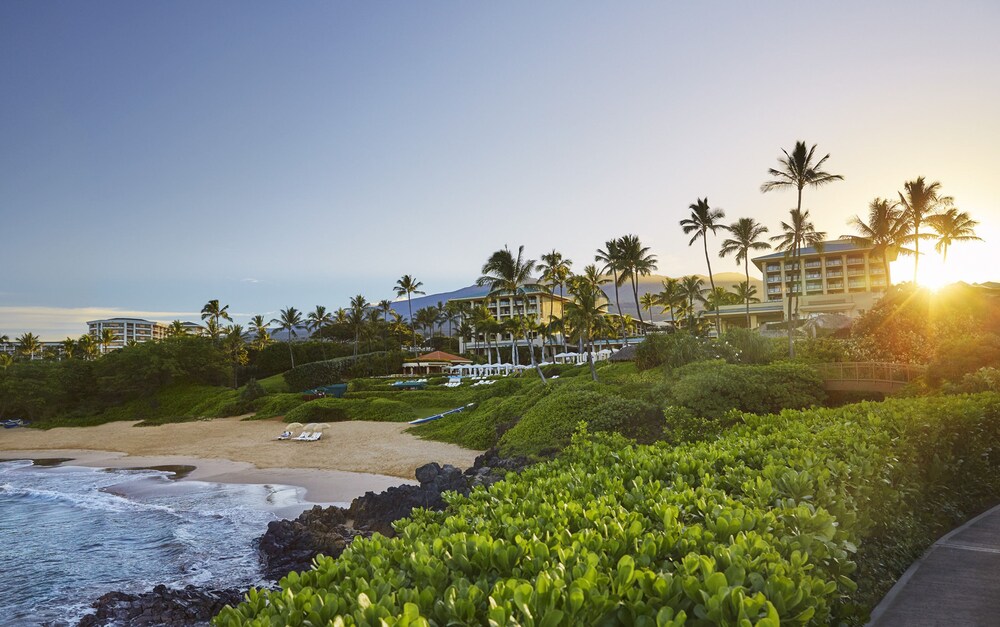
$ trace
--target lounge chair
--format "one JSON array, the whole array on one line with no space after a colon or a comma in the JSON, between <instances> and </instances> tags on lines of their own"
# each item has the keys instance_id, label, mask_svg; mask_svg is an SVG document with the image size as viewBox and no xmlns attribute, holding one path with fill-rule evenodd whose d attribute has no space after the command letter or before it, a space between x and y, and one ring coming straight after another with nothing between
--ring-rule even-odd
<instances>
[{"instance_id":1,"label":"lounge chair","mask_svg":"<svg viewBox=\"0 0 1000 627\"><path fill-rule=\"evenodd\" d=\"M287 440L291 438L292 436L292 432L290 431L284 431L275 439L280 440Z\"/></svg>"},{"instance_id":2,"label":"lounge chair","mask_svg":"<svg viewBox=\"0 0 1000 627\"><path fill-rule=\"evenodd\" d=\"M291 440L298 441L311 441L313 433L308 431L304 431L296 437Z\"/></svg>"}]
</instances>

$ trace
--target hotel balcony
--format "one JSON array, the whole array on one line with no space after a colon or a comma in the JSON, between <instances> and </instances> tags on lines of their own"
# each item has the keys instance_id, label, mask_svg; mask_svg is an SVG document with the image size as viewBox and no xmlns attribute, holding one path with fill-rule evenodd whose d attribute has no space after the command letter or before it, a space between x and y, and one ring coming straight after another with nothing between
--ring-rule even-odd
<instances>
[{"instance_id":1,"label":"hotel balcony","mask_svg":"<svg viewBox=\"0 0 1000 627\"><path fill-rule=\"evenodd\" d=\"M774 263L776 264L768 264L766 267L766 271L769 272L780 272L782 266L778 263Z\"/></svg>"},{"instance_id":2,"label":"hotel balcony","mask_svg":"<svg viewBox=\"0 0 1000 627\"><path fill-rule=\"evenodd\" d=\"M862 269L850 269L847 273L849 277L864 276L866 273L866 271Z\"/></svg>"},{"instance_id":3,"label":"hotel balcony","mask_svg":"<svg viewBox=\"0 0 1000 627\"><path fill-rule=\"evenodd\" d=\"M805 269L816 269L821 267L821 260L812 260L805 263Z\"/></svg>"},{"instance_id":4,"label":"hotel balcony","mask_svg":"<svg viewBox=\"0 0 1000 627\"><path fill-rule=\"evenodd\" d=\"M798 264L794 263L786 263L784 269L787 271L797 271L799 268Z\"/></svg>"},{"instance_id":5,"label":"hotel balcony","mask_svg":"<svg viewBox=\"0 0 1000 627\"><path fill-rule=\"evenodd\" d=\"M864 265L865 262L864 257L858 256L854 256L846 258L848 265Z\"/></svg>"},{"instance_id":6,"label":"hotel balcony","mask_svg":"<svg viewBox=\"0 0 1000 627\"><path fill-rule=\"evenodd\" d=\"M870 274L875 275L884 275L885 273L884 268L880 266L872 266L870 269Z\"/></svg>"},{"instance_id":7,"label":"hotel balcony","mask_svg":"<svg viewBox=\"0 0 1000 627\"><path fill-rule=\"evenodd\" d=\"M775 294L779 294L779 296L782 292L782 289L779 287L769 287L767 291L769 295Z\"/></svg>"},{"instance_id":8,"label":"hotel balcony","mask_svg":"<svg viewBox=\"0 0 1000 627\"><path fill-rule=\"evenodd\" d=\"M779 283L781 282L781 277L776 275L774 276L768 276L767 278L767 282L768 284Z\"/></svg>"},{"instance_id":9,"label":"hotel balcony","mask_svg":"<svg viewBox=\"0 0 1000 627\"><path fill-rule=\"evenodd\" d=\"M832 259L827 259L825 264L827 268L839 267L842 266L842 260L838 258Z\"/></svg>"},{"instance_id":10,"label":"hotel balcony","mask_svg":"<svg viewBox=\"0 0 1000 627\"><path fill-rule=\"evenodd\" d=\"M851 289L866 289L868 284L864 281L849 281L848 286Z\"/></svg>"},{"instance_id":11,"label":"hotel balcony","mask_svg":"<svg viewBox=\"0 0 1000 627\"><path fill-rule=\"evenodd\" d=\"M843 271L839 270L836 270L832 271L828 271L826 275L828 279L837 278L843 277Z\"/></svg>"},{"instance_id":12,"label":"hotel balcony","mask_svg":"<svg viewBox=\"0 0 1000 627\"><path fill-rule=\"evenodd\" d=\"M822 274L818 272L807 272L806 275L806 279L811 279L813 280L822 278Z\"/></svg>"}]
</instances>

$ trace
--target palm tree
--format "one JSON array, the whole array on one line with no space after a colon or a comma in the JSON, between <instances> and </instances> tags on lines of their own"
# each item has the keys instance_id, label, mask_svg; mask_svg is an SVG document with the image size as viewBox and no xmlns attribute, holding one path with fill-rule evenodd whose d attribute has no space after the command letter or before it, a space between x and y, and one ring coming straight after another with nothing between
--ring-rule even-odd
<instances>
[{"instance_id":1,"label":"palm tree","mask_svg":"<svg viewBox=\"0 0 1000 627\"><path fill-rule=\"evenodd\" d=\"M19 345L18 349L21 354L28 357L30 361L33 360L35 353L41 351L43 346L39 337L33 333L27 332L16 338L16 341Z\"/></svg>"},{"instance_id":2,"label":"palm tree","mask_svg":"<svg viewBox=\"0 0 1000 627\"><path fill-rule=\"evenodd\" d=\"M555 288L559 287L560 298L564 297L563 289L571 274L572 261L566 258L559 252L554 249L549 253L541 255L541 262L538 267L541 274L542 281L548 286L550 291L554 293ZM549 321L552 321L554 317L554 299L550 299L550 304ZM550 330L555 328L550 325Z\"/></svg>"},{"instance_id":3,"label":"palm tree","mask_svg":"<svg viewBox=\"0 0 1000 627\"><path fill-rule=\"evenodd\" d=\"M571 294L575 298L565 306L565 317L568 324L573 328L576 335L588 348L588 361L593 381L597 381L597 375L593 360L593 341L606 314L607 304L603 291L598 284L585 280L578 280L570 283Z\"/></svg>"},{"instance_id":4,"label":"palm tree","mask_svg":"<svg viewBox=\"0 0 1000 627\"><path fill-rule=\"evenodd\" d=\"M292 346L292 337L297 337L296 327L303 323L302 313L293 307L289 307L280 311L280 317L276 319L271 319L271 323L277 323L280 328L287 331L288 335L287 341L289 349L291 364L291 368L295 368Z\"/></svg>"},{"instance_id":5,"label":"palm tree","mask_svg":"<svg viewBox=\"0 0 1000 627\"><path fill-rule=\"evenodd\" d=\"M13 363L13 358L10 354L4 353L0 355L0 366L5 372Z\"/></svg>"},{"instance_id":6,"label":"palm tree","mask_svg":"<svg viewBox=\"0 0 1000 627\"><path fill-rule=\"evenodd\" d=\"M948 249L951 244L957 241L984 241L975 234L974 227L978 225L978 221L972 220L967 212L960 212L956 207L951 207L942 213L928 217L927 222L938 236L935 246L936 251L943 254L943 262L946 263Z\"/></svg>"},{"instance_id":7,"label":"palm tree","mask_svg":"<svg viewBox=\"0 0 1000 627\"><path fill-rule=\"evenodd\" d=\"M671 325L676 329L677 321L674 310L675 306L684 302L686 297L684 293L679 279L667 277L663 280L662 285L663 289L657 296L657 302L664 308L661 313L665 312L669 310L671 321Z\"/></svg>"},{"instance_id":8,"label":"palm tree","mask_svg":"<svg viewBox=\"0 0 1000 627\"><path fill-rule=\"evenodd\" d=\"M658 303L657 296L650 292L643 294L640 300L643 309L645 309L650 316L650 323L654 324L654 318L652 310Z\"/></svg>"},{"instance_id":9,"label":"palm tree","mask_svg":"<svg viewBox=\"0 0 1000 627\"><path fill-rule=\"evenodd\" d=\"M166 332L166 336L171 338L176 337L187 335L187 329L184 325L180 320L174 320L169 324Z\"/></svg>"},{"instance_id":10,"label":"palm tree","mask_svg":"<svg viewBox=\"0 0 1000 627\"><path fill-rule=\"evenodd\" d=\"M649 248L642 246L638 236L629 234L620 238L619 245L622 256L622 278L628 277L631 283L640 325L644 325L641 313L637 284L639 277L650 275L657 267L657 260L655 256L649 253Z\"/></svg>"},{"instance_id":11,"label":"palm tree","mask_svg":"<svg viewBox=\"0 0 1000 627\"><path fill-rule=\"evenodd\" d=\"M79 339L77 343L78 349L82 352L85 359L92 360L97 357L99 350L98 345L93 336L84 333Z\"/></svg>"},{"instance_id":12,"label":"palm tree","mask_svg":"<svg viewBox=\"0 0 1000 627\"><path fill-rule=\"evenodd\" d=\"M802 248L811 246L815 247L817 252L822 252L822 242L826 236L826 232L818 232L810 219L808 210L801 212L797 210L790 210L790 221L781 223L783 233L769 238L776 243L774 249L785 252L785 258L794 260L795 276L787 279L786 294L788 301L787 322L789 350L789 357L794 359L793 317L792 310L793 297L803 289L803 285L800 259ZM797 290L792 289L797 286Z\"/></svg>"},{"instance_id":13,"label":"palm tree","mask_svg":"<svg viewBox=\"0 0 1000 627\"><path fill-rule=\"evenodd\" d=\"M605 241L605 250L598 249L595 257L595 261L603 264L601 271L605 273L611 272L615 289L615 303L619 318L621 320L622 314L620 300L619 287L622 282L619 277L619 273L623 268L623 258L619 239ZM621 329L623 342L628 346L628 340L624 325Z\"/></svg>"},{"instance_id":14,"label":"palm tree","mask_svg":"<svg viewBox=\"0 0 1000 627\"><path fill-rule=\"evenodd\" d=\"M746 282L749 286L749 253L753 250L766 250L770 248L770 244L759 240L763 235L768 232L768 228L760 224L754 218L741 218L736 222L732 223L727 229L732 236L724 240L719 255L723 257L736 252L735 259L737 263L744 262ZM750 322L749 299L746 299L746 320L747 328L750 329Z\"/></svg>"},{"instance_id":15,"label":"palm tree","mask_svg":"<svg viewBox=\"0 0 1000 627\"><path fill-rule=\"evenodd\" d=\"M0 344L3 344L9 342L9 336L5 334L0 334Z\"/></svg>"},{"instance_id":16,"label":"palm tree","mask_svg":"<svg viewBox=\"0 0 1000 627\"><path fill-rule=\"evenodd\" d=\"M72 359L76 350L77 346L77 341L70 337L68 337L61 342L63 356L67 359Z\"/></svg>"},{"instance_id":17,"label":"palm tree","mask_svg":"<svg viewBox=\"0 0 1000 627\"><path fill-rule=\"evenodd\" d=\"M361 334L366 321L366 310L371 306L363 295L359 294L351 298L350 307L348 315L349 321L354 330L355 337L354 348L354 356L357 356Z\"/></svg>"},{"instance_id":18,"label":"palm tree","mask_svg":"<svg viewBox=\"0 0 1000 627\"><path fill-rule=\"evenodd\" d=\"M858 233L854 235L842 235L840 239L849 240L857 246L872 247L872 252L881 257L887 286L891 285L890 270L890 262L895 260L900 252L912 254L913 250L903 247L907 240L910 227L899 204L882 198L875 198L869 204L868 222L866 223L856 214L848 222Z\"/></svg>"},{"instance_id":19,"label":"palm tree","mask_svg":"<svg viewBox=\"0 0 1000 627\"><path fill-rule=\"evenodd\" d=\"M704 280L696 275L689 275L682 278L680 286L683 294L687 302L687 306L685 314L688 320L689 327L693 328L695 316L694 307L696 302L704 302L703 291Z\"/></svg>"},{"instance_id":20,"label":"palm tree","mask_svg":"<svg viewBox=\"0 0 1000 627\"><path fill-rule=\"evenodd\" d=\"M263 316L258 314L254 316L250 319L249 326L250 331L254 334L253 348L258 351L263 350L272 340L268 327L269 323L265 321Z\"/></svg>"},{"instance_id":21,"label":"palm tree","mask_svg":"<svg viewBox=\"0 0 1000 627\"><path fill-rule=\"evenodd\" d=\"M906 240L913 243L915 259L913 279L915 285L917 281L919 260L919 243L921 239L932 239L933 235L929 233L921 233L920 228L924 221L937 212L953 205L953 198L940 195L941 182L927 184L923 176L914 180L904 183L904 192L899 193L900 202L904 212L904 219L908 224L910 232Z\"/></svg>"},{"instance_id":22,"label":"palm tree","mask_svg":"<svg viewBox=\"0 0 1000 627\"><path fill-rule=\"evenodd\" d=\"M112 344L118 339L118 335L113 330L105 327L96 338L97 343L100 345L102 354L107 354Z\"/></svg>"},{"instance_id":23,"label":"palm tree","mask_svg":"<svg viewBox=\"0 0 1000 627\"><path fill-rule=\"evenodd\" d=\"M469 318L473 329L473 336L478 349L478 336L482 332L486 346L486 352L489 363L492 363L492 353L490 352L491 346L488 329L491 327L492 323L496 322L489 308L483 304L478 304L473 306L469 314Z\"/></svg>"},{"instance_id":24,"label":"palm tree","mask_svg":"<svg viewBox=\"0 0 1000 627\"><path fill-rule=\"evenodd\" d=\"M528 293L543 291L543 286L539 285L530 275L536 266L535 260L525 259L523 253L523 246L519 246L516 259L507 247L493 253L481 269L482 276L477 279L476 284L482 286L489 286L489 298L503 295L510 296L512 300L512 307L519 298L523 315ZM546 380L535 359L533 350L529 350L532 364L544 384ZM513 353L517 354L517 335L513 339Z\"/></svg>"},{"instance_id":25,"label":"palm tree","mask_svg":"<svg viewBox=\"0 0 1000 627\"><path fill-rule=\"evenodd\" d=\"M748 281L738 283L734 290L734 295L738 298L740 302L752 303L760 302L759 298L756 297L757 292L757 288ZM747 321L749 329L749 317Z\"/></svg>"},{"instance_id":26,"label":"palm tree","mask_svg":"<svg viewBox=\"0 0 1000 627\"><path fill-rule=\"evenodd\" d=\"M234 389L238 389L238 378L239 368L246 365L249 360L248 353L243 336L244 330L241 325L235 324L227 328L225 337L223 341L223 350L230 359L233 369L234 385Z\"/></svg>"},{"instance_id":27,"label":"palm tree","mask_svg":"<svg viewBox=\"0 0 1000 627\"><path fill-rule=\"evenodd\" d=\"M711 231L714 235L719 228L728 229L717 221L725 217L724 210L710 208L707 197L696 201L688 207L692 211L690 218L679 221L684 233L693 235L689 242L689 246L693 245L699 238L703 241L705 258L708 269L708 275L712 290L715 290L714 278L711 268L707 245L707 232ZM721 335L721 319L718 311L716 309L716 332Z\"/></svg>"},{"instance_id":28,"label":"palm tree","mask_svg":"<svg viewBox=\"0 0 1000 627\"><path fill-rule=\"evenodd\" d=\"M314 311L310 312L306 317L306 328L312 333L314 333L323 327L333 322L333 316L328 312L326 306L317 305Z\"/></svg>"},{"instance_id":29,"label":"palm tree","mask_svg":"<svg viewBox=\"0 0 1000 627\"><path fill-rule=\"evenodd\" d=\"M228 312L229 306L220 306L220 301L216 299L212 299L206 304L201 311L201 319L206 320L210 319L214 321L215 325L209 325L210 334L213 339L217 339L220 331L221 331L220 320L233 321Z\"/></svg>"},{"instance_id":30,"label":"palm tree","mask_svg":"<svg viewBox=\"0 0 1000 627\"><path fill-rule=\"evenodd\" d=\"M422 282L417 281L411 276L407 274L400 278L397 282L394 291L397 296L401 296L406 295L408 303L408 317L413 333L413 347L416 351L416 329L413 323L413 319L411 299L411 294L419 294L421 295L426 294L418 288L422 287Z\"/></svg>"},{"instance_id":31,"label":"palm tree","mask_svg":"<svg viewBox=\"0 0 1000 627\"><path fill-rule=\"evenodd\" d=\"M794 187L797 191L797 201L796 210L802 211L802 191L805 186L818 187L844 178L840 175L836 175L825 172L821 169L830 155L826 155L814 163L816 144L807 149L805 142L797 141L791 155L783 149L784 158L779 158L780 169L770 168L767 174L775 178L761 185L761 191L765 193L773 190Z\"/></svg>"}]
</instances>

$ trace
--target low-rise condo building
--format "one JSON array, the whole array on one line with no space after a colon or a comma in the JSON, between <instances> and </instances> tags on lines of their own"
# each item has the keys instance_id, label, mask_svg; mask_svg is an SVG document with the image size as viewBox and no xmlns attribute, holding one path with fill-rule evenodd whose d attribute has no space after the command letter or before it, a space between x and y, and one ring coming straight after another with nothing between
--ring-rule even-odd
<instances>
[{"instance_id":1,"label":"low-rise condo building","mask_svg":"<svg viewBox=\"0 0 1000 627\"><path fill-rule=\"evenodd\" d=\"M158 322L134 318L114 318L87 322L89 335L97 341L105 330L111 330L115 335L114 341L107 347L101 346L101 353L122 348L131 341L139 343L162 339L167 337L168 325Z\"/></svg>"},{"instance_id":2,"label":"low-rise condo building","mask_svg":"<svg viewBox=\"0 0 1000 627\"><path fill-rule=\"evenodd\" d=\"M784 321L787 315L788 296L798 297L798 317L821 313L835 313L855 317L870 309L883 296L888 284L883 259L868 246L860 246L848 240L822 242L820 249L813 247L802 248L798 258L778 252L754 258L752 262L762 272L765 294L757 295L761 302L750 304L750 328L757 328L767 323ZM719 310L723 329L746 326L746 306L742 304L721 306Z\"/></svg>"},{"instance_id":3,"label":"low-rise condo building","mask_svg":"<svg viewBox=\"0 0 1000 627\"><path fill-rule=\"evenodd\" d=\"M562 318L564 305L571 300L564 296L539 290L528 292L522 295L502 295L490 296L484 287L482 295L453 299L449 302L467 303L474 307L485 306L496 320L501 324L517 316L524 316L536 323L542 322L547 323L553 317ZM490 333L490 337L481 329L476 329L476 335L460 337L460 353L483 353L488 347L509 349L513 344L513 335L505 331ZM535 346L542 346L543 337L537 332L529 332L527 339ZM561 333L555 333L548 342L560 347L566 343ZM520 346L527 345L524 337L517 341ZM473 321L467 315L465 322L471 325Z\"/></svg>"}]
</instances>

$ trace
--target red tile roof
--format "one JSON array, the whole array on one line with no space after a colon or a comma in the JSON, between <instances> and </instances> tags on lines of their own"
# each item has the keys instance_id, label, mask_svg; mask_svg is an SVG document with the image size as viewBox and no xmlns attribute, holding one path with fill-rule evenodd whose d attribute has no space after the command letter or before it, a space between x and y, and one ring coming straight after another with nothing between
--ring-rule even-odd
<instances>
[{"instance_id":1,"label":"red tile roof","mask_svg":"<svg viewBox=\"0 0 1000 627\"><path fill-rule=\"evenodd\" d=\"M451 354L441 351L433 351L433 352L417 357L414 361L431 361L457 363L473 363L469 359Z\"/></svg>"}]
</instances>

